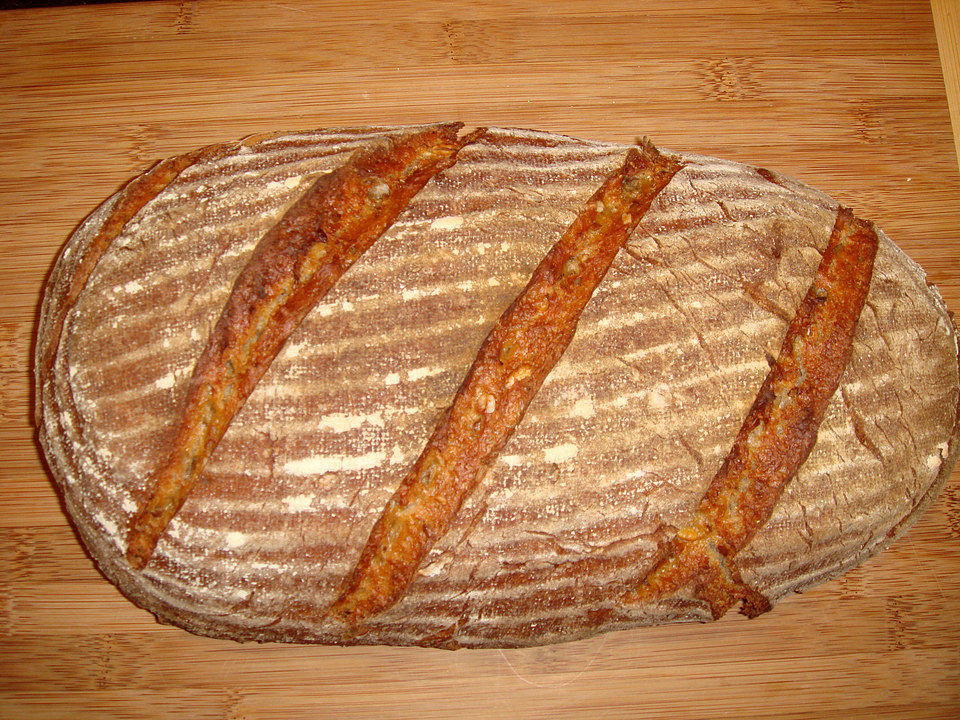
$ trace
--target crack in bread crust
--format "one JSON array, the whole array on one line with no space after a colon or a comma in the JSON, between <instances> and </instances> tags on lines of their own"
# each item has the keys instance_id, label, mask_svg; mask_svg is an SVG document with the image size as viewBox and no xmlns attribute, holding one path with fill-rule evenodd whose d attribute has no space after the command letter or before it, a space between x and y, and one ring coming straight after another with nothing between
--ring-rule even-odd
<instances>
[{"instance_id":1,"label":"crack in bread crust","mask_svg":"<svg viewBox=\"0 0 960 720\"><path fill-rule=\"evenodd\" d=\"M445 532L463 502L509 438L535 394L572 339L581 312L628 237L655 198L683 165L678 158L662 155L645 139L639 147L629 149L623 167L609 176L535 270L526 287L503 314L483 344L455 398L414 465L384 509L339 596L330 609L330 614L351 626L394 605L403 594L428 551Z\"/></svg>"},{"instance_id":2,"label":"crack in bread crust","mask_svg":"<svg viewBox=\"0 0 960 720\"><path fill-rule=\"evenodd\" d=\"M380 237L431 178L454 163L460 149L484 134L484 128L460 135L461 123L453 123L403 135L354 154L346 164L319 178L260 240L250 260L235 281L230 297L193 372L181 424L168 457L153 474L151 495L132 518L127 538L126 558L137 569L147 564L159 539L188 496L206 462L238 411L292 332L349 267Z\"/></svg>"},{"instance_id":3,"label":"crack in bread crust","mask_svg":"<svg viewBox=\"0 0 960 720\"><path fill-rule=\"evenodd\" d=\"M771 609L770 601L742 581L733 559L768 519L783 490L806 459L816 442L818 429L850 357L854 332L869 290L878 243L878 235L870 223L856 218L849 209L841 207L824 254L809 290L789 326L778 358L765 380L736 437L734 444L689 522L679 530L638 586L626 593L622 601L629 605L665 599L689 584L696 596L708 603L713 618L718 618L738 602L743 601L742 612L752 617Z\"/></svg>"}]
</instances>

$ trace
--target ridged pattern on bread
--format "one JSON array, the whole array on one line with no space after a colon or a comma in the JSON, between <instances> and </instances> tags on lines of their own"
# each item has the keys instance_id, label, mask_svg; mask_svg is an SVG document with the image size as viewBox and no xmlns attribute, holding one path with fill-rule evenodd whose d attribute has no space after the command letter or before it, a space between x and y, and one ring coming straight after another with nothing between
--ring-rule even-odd
<instances>
[{"instance_id":1,"label":"ridged pattern on bread","mask_svg":"<svg viewBox=\"0 0 960 720\"><path fill-rule=\"evenodd\" d=\"M444 535L466 499L499 456L544 381L574 337L580 315L612 263L657 195L667 186L682 165L677 156L663 156L648 140L628 151L623 166L607 177L536 267L525 287L498 319L481 346L449 408L444 413L417 460L386 505L330 613L362 631L367 618L392 606L403 594L435 542Z\"/></svg>"},{"instance_id":2,"label":"ridged pattern on bread","mask_svg":"<svg viewBox=\"0 0 960 720\"><path fill-rule=\"evenodd\" d=\"M239 144L235 153L190 167L128 224L100 262L68 319L49 383L40 391L42 441L71 516L94 559L130 598L163 619L200 633L240 639L345 642L337 629L319 618L359 553L374 522L451 399L485 335L585 200L622 160L627 147L520 130L495 130L461 152L458 164L434 179L294 333L237 416L144 573L132 572L123 559L123 530L147 492L145 481L172 441L192 368L237 276L257 242L311 180L392 129L359 129L271 136ZM739 164L685 154L686 166L662 192L584 311L577 334L493 467L427 558L405 597L352 641L473 647L543 644L641 624L707 619L710 609L694 600L627 609L617 606L616 595L647 571L660 542L691 513L729 449L819 261L837 210L834 200L795 181ZM808 461L788 486L768 523L738 557L744 580L774 600L829 578L875 554L901 533L933 497L956 456L958 378L956 333L940 298L919 268L882 235L870 295L858 325L853 355ZM62 277L105 215L101 208L77 230L60 262Z\"/></svg>"},{"instance_id":3,"label":"ridged pattern on bread","mask_svg":"<svg viewBox=\"0 0 960 720\"><path fill-rule=\"evenodd\" d=\"M191 490L232 419L299 324L336 282L393 222L409 201L432 177L455 162L458 150L484 133L483 127L460 137L461 123L433 126L399 136L354 152L346 162L315 180L258 243L249 260L232 284L230 295L198 361L194 365L177 434L164 463L152 472L153 492L132 520L126 538L126 557L135 570L143 567L151 556L157 542Z\"/></svg>"},{"instance_id":4,"label":"ridged pattern on bread","mask_svg":"<svg viewBox=\"0 0 960 720\"><path fill-rule=\"evenodd\" d=\"M786 486L797 474L816 443L821 422L848 366L857 324L869 292L879 238L872 223L855 217L848 208L841 208L809 290L790 321L779 352L739 430L731 448L692 515L661 550L652 570L622 599L627 605L672 598L681 590L707 602L715 619L721 617L737 603L750 618L771 610L770 600L742 580L736 556L768 521Z\"/></svg>"}]
</instances>

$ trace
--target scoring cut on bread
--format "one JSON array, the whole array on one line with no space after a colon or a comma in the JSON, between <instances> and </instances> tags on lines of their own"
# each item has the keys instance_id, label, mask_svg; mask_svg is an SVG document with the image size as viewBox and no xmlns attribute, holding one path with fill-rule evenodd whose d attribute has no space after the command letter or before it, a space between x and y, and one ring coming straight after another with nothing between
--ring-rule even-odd
<instances>
[{"instance_id":1,"label":"scoring cut on bread","mask_svg":"<svg viewBox=\"0 0 960 720\"><path fill-rule=\"evenodd\" d=\"M569 227L598 207L594 194L622 168L631 148L524 130L459 131L455 162L438 169L290 333L209 456L206 466L141 569L128 561L128 528L151 496L151 476L168 458L190 398L191 379L235 286L260 244L316 180L406 137L453 126L338 130L262 136L189 154L131 182L90 216L69 240L49 281L37 342L37 398L41 440L67 510L98 566L129 598L162 619L198 633L241 640L487 647L545 644L643 624L712 618L718 605L688 582L654 592L642 590L696 517L772 369L843 213L830 197L767 170L681 153L682 168L653 197L578 317L576 332L504 445L397 586L404 589L356 624L328 612L357 568L379 517L453 401L486 338ZM872 276L836 392L825 392L822 421L807 459L773 495L740 546L726 548L738 584L770 603L852 568L899 537L933 499L957 457L958 396L957 335L941 298L917 267L879 230Z\"/></svg>"},{"instance_id":2,"label":"scoring cut on bread","mask_svg":"<svg viewBox=\"0 0 960 720\"><path fill-rule=\"evenodd\" d=\"M232 286L231 294L193 371L185 407L169 456L152 474L153 491L132 520L126 539L126 557L133 567L140 569L147 563L161 535L180 508L230 423L291 333L336 282L394 221L413 197L438 172L453 164L460 149L484 134L484 128L459 136L462 124L451 124L404 134L355 153L344 164L318 178L266 233Z\"/></svg>"}]
</instances>

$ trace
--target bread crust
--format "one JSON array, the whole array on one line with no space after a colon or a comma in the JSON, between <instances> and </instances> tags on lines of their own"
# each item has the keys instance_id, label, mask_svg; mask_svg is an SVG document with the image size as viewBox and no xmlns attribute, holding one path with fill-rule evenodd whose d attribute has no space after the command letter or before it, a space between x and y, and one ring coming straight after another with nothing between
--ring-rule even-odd
<instances>
[{"instance_id":1,"label":"bread crust","mask_svg":"<svg viewBox=\"0 0 960 720\"><path fill-rule=\"evenodd\" d=\"M68 255L62 256L49 281L44 301L43 326L39 333L43 341L37 348L38 378L49 378L67 315L71 310L103 255L126 224L185 170L196 162L213 159L229 151L230 146L221 144L204 147L159 162L142 174L128 182L112 199L95 233L75 250L68 271L63 269ZM40 407L38 403L35 421L40 425Z\"/></svg>"},{"instance_id":2,"label":"bread crust","mask_svg":"<svg viewBox=\"0 0 960 720\"><path fill-rule=\"evenodd\" d=\"M252 257L233 284L232 292L193 371L187 402L169 456L152 475L153 491L131 520L126 542L127 561L138 570L148 562L159 538L182 505L233 418L294 329L345 272L392 223L409 202L435 174L453 164L460 149L484 134L481 128L460 136L461 122L413 132L357 153L341 166L317 179L258 243Z\"/></svg>"},{"instance_id":3,"label":"bread crust","mask_svg":"<svg viewBox=\"0 0 960 720\"><path fill-rule=\"evenodd\" d=\"M434 178L293 334L237 416L146 570L134 571L125 559L124 528L147 490L144 479L170 446L196 358L257 241L301 194L303 179L332 169L352 152L407 130L395 128L356 129L255 138L186 168L128 220L66 310L62 290L119 200L108 200L73 235L51 280L38 336L37 381L41 441L67 510L84 543L106 576L137 604L192 632L241 640L500 647L558 642L637 625L711 618L710 605L694 596L627 607L617 599L643 577L672 533L691 517L743 421L819 262L838 210L835 201L795 181L737 164L685 154L685 167L653 204L582 314L576 334L499 457L419 569L402 600L369 623L361 637L323 619L395 486L397 469L414 460L485 336L540 260L627 148L524 130L490 129L483 140L464 149L456 166ZM889 545L932 501L957 458L958 377L956 331L942 301L920 270L881 233L874 278L853 342L852 359L824 416L818 442L763 526L737 556L742 579L773 602L849 569ZM39 350L48 343L57 349L47 363ZM62 337L49 333L62 314Z\"/></svg>"},{"instance_id":4,"label":"bread crust","mask_svg":"<svg viewBox=\"0 0 960 720\"><path fill-rule=\"evenodd\" d=\"M741 600L743 613L752 618L772 608L765 595L743 582L736 564L736 556L769 518L782 493L812 451L830 399L834 396L850 357L854 333L869 290L879 238L871 224L854 217L849 209L841 207L813 281L788 328L779 354L737 434L734 444L690 519L663 548L662 556L636 587L624 596L623 603L653 602L691 585L696 595L708 603L715 620Z\"/></svg>"},{"instance_id":5,"label":"bread crust","mask_svg":"<svg viewBox=\"0 0 960 720\"><path fill-rule=\"evenodd\" d=\"M647 140L627 152L623 166L607 178L533 272L530 281L493 327L454 398L420 456L384 509L330 614L355 628L372 614L381 612L397 602L435 541L444 535L466 498L505 445L542 384L572 339L580 314L626 240L654 200L682 166L680 159L663 155Z\"/></svg>"}]
</instances>

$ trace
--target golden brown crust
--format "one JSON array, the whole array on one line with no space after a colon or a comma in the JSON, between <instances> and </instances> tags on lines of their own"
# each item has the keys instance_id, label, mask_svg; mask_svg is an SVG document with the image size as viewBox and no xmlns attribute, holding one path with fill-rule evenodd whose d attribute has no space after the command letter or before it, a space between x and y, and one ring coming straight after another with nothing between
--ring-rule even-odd
<instances>
[{"instance_id":1,"label":"golden brown crust","mask_svg":"<svg viewBox=\"0 0 960 720\"><path fill-rule=\"evenodd\" d=\"M218 144L200 148L176 157L165 159L124 186L109 213L91 240L80 251L82 255L74 261L69 281L46 301L57 308L42 339L42 345L38 351L38 377L41 383L50 377L66 319L102 257L130 220L148 203L156 197L187 168L196 163L210 159L234 146L224 144ZM40 424L40 406L38 402L36 422Z\"/></svg>"},{"instance_id":2,"label":"golden brown crust","mask_svg":"<svg viewBox=\"0 0 960 720\"><path fill-rule=\"evenodd\" d=\"M153 492L130 522L126 554L128 561L136 568L145 566L166 526L179 510L234 416L276 356L287 337L351 265L382 234L431 178L454 163L459 149L483 135L483 128L459 135L462 124L454 123L409 133L355 154L345 165L319 178L261 239L250 260L237 279L225 307L194 370L179 430L167 460L153 475Z\"/></svg>"},{"instance_id":3,"label":"golden brown crust","mask_svg":"<svg viewBox=\"0 0 960 720\"><path fill-rule=\"evenodd\" d=\"M743 582L732 560L768 519L784 488L806 459L816 442L818 429L850 356L854 332L869 289L879 240L872 224L855 218L849 210L841 207L830 239L811 286L787 330L780 356L767 376L737 436L731 450L689 522L677 532L652 570L622 599L629 605L664 598L690 584L695 594L708 603L715 619L739 601L743 601L743 613L753 616L769 610L770 602Z\"/></svg>"},{"instance_id":4,"label":"golden brown crust","mask_svg":"<svg viewBox=\"0 0 960 720\"><path fill-rule=\"evenodd\" d=\"M189 167L128 223L103 256L67 317L49 381L37 388L43 421L38 434L63 503L92 559L129 599L166 622L198 634L247 641L495 647L541 645L639 626L710 618L710 607L686 589L625 607L619 597L655 563L697 504L733 442L810 283L837 216L835 200L780 175L774 185L753 167L693 155L652 206L584 310L575 338L541 387L509 443L427 556L397 606L363 622L362 633L326 615L387 500L433 430L436 409L447 407L484 337L603 178L621 164L628 149L536 132L492 129L428 186L289 338L210 458L200 483L159 543L146 572L136 571L124 558L126 531L151 471L163 463L178 425L193 369L238 274L263 234L321 172L334 171L350 153L411 128L351 128L251 137L223 156ZM867 305L857 325L853 356L823 421L815 447L754 538L707 583L715 594L742 579L773 603L846 572L890 545L931 502L959 454L957 334L940 297L913 263L882 232ZM50 277L37 340L39 350L78 259L118 202L120 191L77 228Z\"/></svg>"},{"instance_id":5,"label":"golden brown crust","mask_svg":"<svg viewBox=\"0 0 960 720\"><path fill-rule=\"evenodd\" d=\"M526 287L497 322L481 348L453 402L422 453L382 513L330 613L352 625L393 605L402 595L430 547L443 535L463 502L513 432L535 394L573 337L579 316L627 238L656 197L682 165L678 158L661 155L652 144L644 140L639 149L629 149L623 167L608 177L536 269Z\"/></svg>"}]
</instances>

